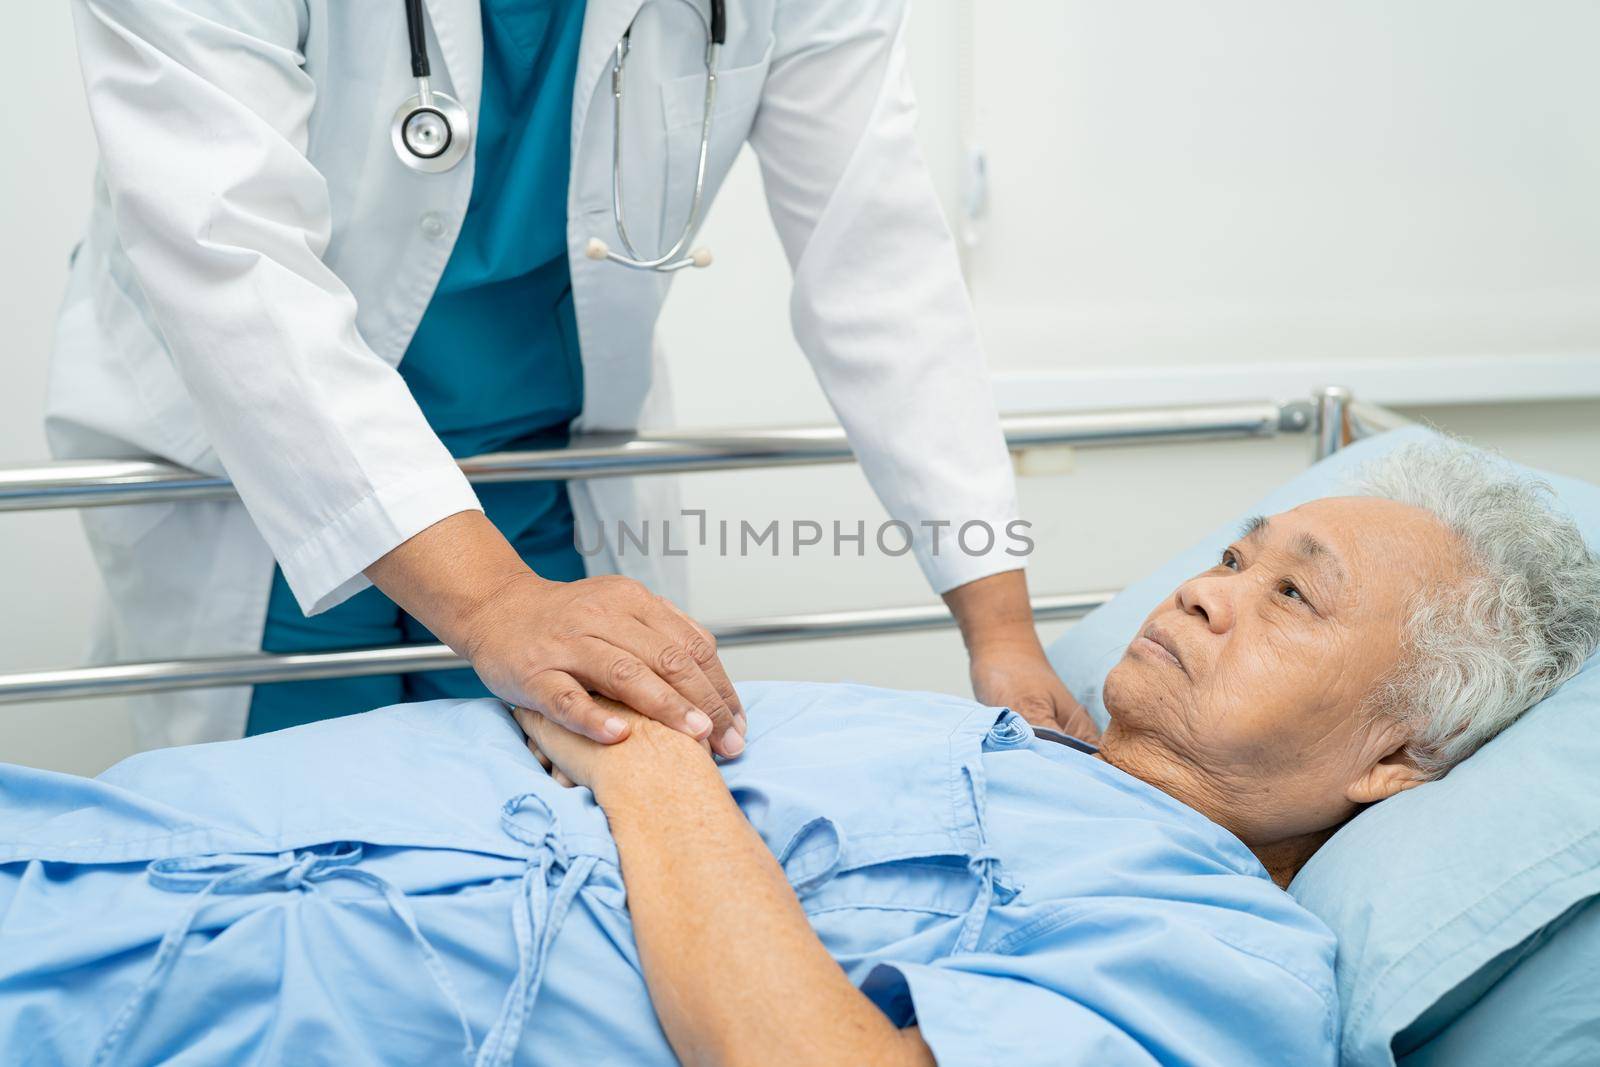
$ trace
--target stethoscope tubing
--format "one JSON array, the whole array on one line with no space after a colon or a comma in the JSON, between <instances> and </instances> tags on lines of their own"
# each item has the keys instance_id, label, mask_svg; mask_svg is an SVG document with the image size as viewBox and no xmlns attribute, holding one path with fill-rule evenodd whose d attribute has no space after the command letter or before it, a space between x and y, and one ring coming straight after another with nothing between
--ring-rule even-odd
<instances>
[{"instance_id":1,"label":"stethoscope tubing","mask_svg":"<svg viewBox=\"0 0 1600 1067\"><path fill-rule=\"evenodd\" d=\"M1093 756L1099 752L1099 746L1073 736L1064 732L1041 726L1033 725L1032 730L1036 737L1062 745Z\"/></svg>"},{"instance_id":2,"label":"stethoscope tubing","mask_svg":"<svg viewBox=\"0 0 1600 1067\"><path fill-rule=\"evenodd\" d=\"M703 14L694 0L684 0L706 28L706 84L693 194L682 231L666 251L654 257L643 257L633 245L626 226L622 142L622 117L626 59L631 45L632 23L614 49L612 71L613 121L612 158L612 215L623 252L612 251L602 240L592 237L587 252L588 258L606 260L635 269L669 272L710 264L710 253L702 248L684 255L701 223L717 90L717 66L726 35L726 0L709 0L710 18ZM465 156L472 139L471 121L463 105L451 95L432 89L422 0L404 0L411 67L419 91L401 103L393 118L391 131L394 148L403 165L422 172L437 173L451 169Z\"/></svg>"},{"instance_id":3,"label":"stethoscope tubing","mask_svg":"<svg viewBox=\"0 0 1600 1067\"><path fill-rule=\"evenodd\" d=\"M672 271L699 265L694 256L685 257L684 253L699 226L703 203L717 85L716 69L721 45L713 40L708 42L706 57L706 87L693 193L689 212L679 236L667 251L654 258L643 258L633 246L626 227L622 141L622 112L626 58L631 42L631 26L614 50L612 80L613 111L612 196L613 219L626 256L606 249L604 259L637 269ZM714 13L722 7L720 2L713 4Z\"/></svg>"}]
</instances>

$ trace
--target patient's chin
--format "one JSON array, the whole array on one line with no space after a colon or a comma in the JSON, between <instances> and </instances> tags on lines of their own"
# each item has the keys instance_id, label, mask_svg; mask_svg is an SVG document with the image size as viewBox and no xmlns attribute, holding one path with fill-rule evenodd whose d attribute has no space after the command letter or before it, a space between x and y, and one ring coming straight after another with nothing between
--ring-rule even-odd
<instances>
[{"instance_id":1,"label":"patient's chin","mask_svg":"<svg viewBox=\"0 0 1600 1067\"><path fill-rule=\"evenodd\" d=\"M1174 671L1168 671L1164 666L1128 651L1107 675L1100 695L1109 716L1126 727L1140 727L1165 717L1164 708L1176 709L1186 703L1185 695L1174 690Z\"/></svg>"},{"instance_id":2,"label":"patient's chin","mask_svg":"<svg viewBox=\"0 0 1600 1067\"><path fill-rule=\"evenodd\" d=\"M1102 688L1102 701L1108 712L1113 718L1123 717L1127 709L1137 704L1138 694L1144 687L1140 685L1137 676L1141 664L1125 652L1123 657L1108 674Z\"/></svg>"}]
</instances>

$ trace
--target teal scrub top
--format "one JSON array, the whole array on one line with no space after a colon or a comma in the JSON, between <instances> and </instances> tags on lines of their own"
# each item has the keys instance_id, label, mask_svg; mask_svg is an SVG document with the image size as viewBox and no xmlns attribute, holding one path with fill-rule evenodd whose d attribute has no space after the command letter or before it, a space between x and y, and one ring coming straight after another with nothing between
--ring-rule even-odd
<instances>
[{"instance_id":1,"label":"teal scrub top","mask_svg":"<svg viewBox=\"0 0 1600 1067\"><path fill-rule=\"evenodd\" d=\"M582 0L482 0L484 60L481 102L477 118L474 187L451 258L398 369L429 423L456 458L496 451L561 447L583 403L583 376L566 253L566 211L573 87L585 6ZM398 676L372 676L256 686L246 730L254 734L410 699L485 695L487 690L469 669ZM305 618L280 570L273 575L261 648L286 653L433 641L435 637L373 587L314 617ZM554 581L584 578L585 568L574 542L574 520L564 482L495 483L477 487L484 513L534 571Z\"/></svg>"},{"instance_id":2,"label":"teal scrub top","mask_svg":"<svg viewBox=\"0 0 1600 1067\"><path fill-rule=\"evenodd\" d=\"M451 258L398 369L426 417L454 457L563 441L568 423L582 410L582 371L567 259L566 214L573 87L585 5L581 0L482 0L484 63L472 194Z\"/></svg>"}]
</instances>

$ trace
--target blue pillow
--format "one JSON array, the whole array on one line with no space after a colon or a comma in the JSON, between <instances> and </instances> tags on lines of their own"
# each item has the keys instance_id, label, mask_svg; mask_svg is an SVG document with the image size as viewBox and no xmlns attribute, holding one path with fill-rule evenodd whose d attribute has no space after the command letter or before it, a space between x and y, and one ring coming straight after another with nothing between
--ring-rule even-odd
<instances>
[{"instance_id":1,"label":"blue pillow","mask_svg":"<svg viewBox=\"0 0 1600 1067\"><path fill-rule=\"evenodd\" d=\"M1400 1058L1401 1067L1503 1067L1510 1064L1536 1064L1540 1067L1593 1067L1600 1052L1600 898L1591 898L1556 926L1548 942L1539 935L1511 952L1504 968L1490 965L1496 980L1474 991L1477 995L1464 1010L1448 996L1436 1009L1453 1013L1447 1027L1428 1027L1426 1016L1396 1040L1396 1049L1406 1048L1413 1035L1425 1041Z\"/></svg>"},{"instance_id":2,"label":"blue pillow","mask_svg":"<svg viewBox=\"0 0 1600 1067\"><path fill-rule=\"evenodd\" d=\"M1541 1026L1525 1014L1540 1003L1538 996L1488 996L1502 976L1548 974L1549 968L1525 968L1527 952L1563 959L1555 945L1565 937L1592 937L1591 923L1562 923L1600 893L1600 790L1594 786L1600 762L1600 660L1597 654L1582 672L1444 778L1374 805L1341 829L1309 862L1289 888L1299 901L1329 924L1339 938L1338 977L1343 1013L1342 1055L1345 1065L1393 1067L1396 1053L1424 1049L1471 1007L1474 1027L1527 1035ZM1186 578L1210 566L1237 531L1237 522L1220 528L1080 622L1048 650L1057 672L1103 726L1102 684L1149 611ZM1319 497L1340 495L1345 478L1361 463L1408 443L1437 436L1416 426L1368 439L1316 465L1259 501L1251 513L1273 514ZM1542 474L1594 546L1600 546L1600 489L1579 480ZM1548 1049L1549 1062L1600 1062L1593 1028L1567 1028L1582 1048ZM1509 1005L1517 1016L1495 1018L1496 1001Z\"/></svg>"}]
</instances>

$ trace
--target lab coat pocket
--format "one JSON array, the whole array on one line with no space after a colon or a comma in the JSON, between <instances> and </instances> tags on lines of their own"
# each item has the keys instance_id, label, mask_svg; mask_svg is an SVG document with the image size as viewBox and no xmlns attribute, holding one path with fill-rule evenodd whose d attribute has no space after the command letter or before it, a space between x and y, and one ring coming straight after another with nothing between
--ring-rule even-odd
<instances>
[{"instance_id":1,"label":"lab coat pocket","mask_svg":"<svg viewBox=\"0 0 1600 1067\"><path fill-rule=\"evenodd\" d=\"M703 71L665 80L661 87L663 113L665 166L666 174L659 232L669 238L677 236L686 222L694 196L705 107L706 78ZM718 72L705 169L703 203L709 204L735 161L753 123L765 83L772 47L771 42L758 62Z\"/></svg>"},{"instance_id":2,"label":"lab coat pocket","mask_svg":"<svg viewBox=\"0 0 1600 1067\"><path fill-rule=\"evenodd\" d=\"M760 99L771 57L773 43L770 39L762 56L755 62L718 71L713 126L714 139L719 139L716 128L726 120L727 128L736 131L741 142ZM663 81L661 87L664 124L669 132L691 127L696 140L703 120L706 83L706 73L702 70Z\"/></svg>"},{"instance_id":3,"label":"lab coat pocket","mask_svg":"<svg viewBox=\"0 0 1600 1067\"><path fill-rule=\"evenodd\" d=\"M178 506L175 501L85 509L82 513L82 522L91 541L122 549L134 547L155 531Z\"/></svg>"},{"instance_id":4,"label":"lab coat pocket","mask_svg":"<svg viewBox=\"0 0 1600 1067\"><path fill-rule=\"evenodd\" d=\"M200 428L194 403L147 301L131 262L119 250L108 259L105 270L94 273L91 283L95 294L84 310L98 319L97 336L110 339L104 358L115 378L101 383L103 391L95 397L91 424L96 430L109 431L124 442L151 455L187 466L197 466L210 452L210 445Z\"/></svg>"}]
</instances>

